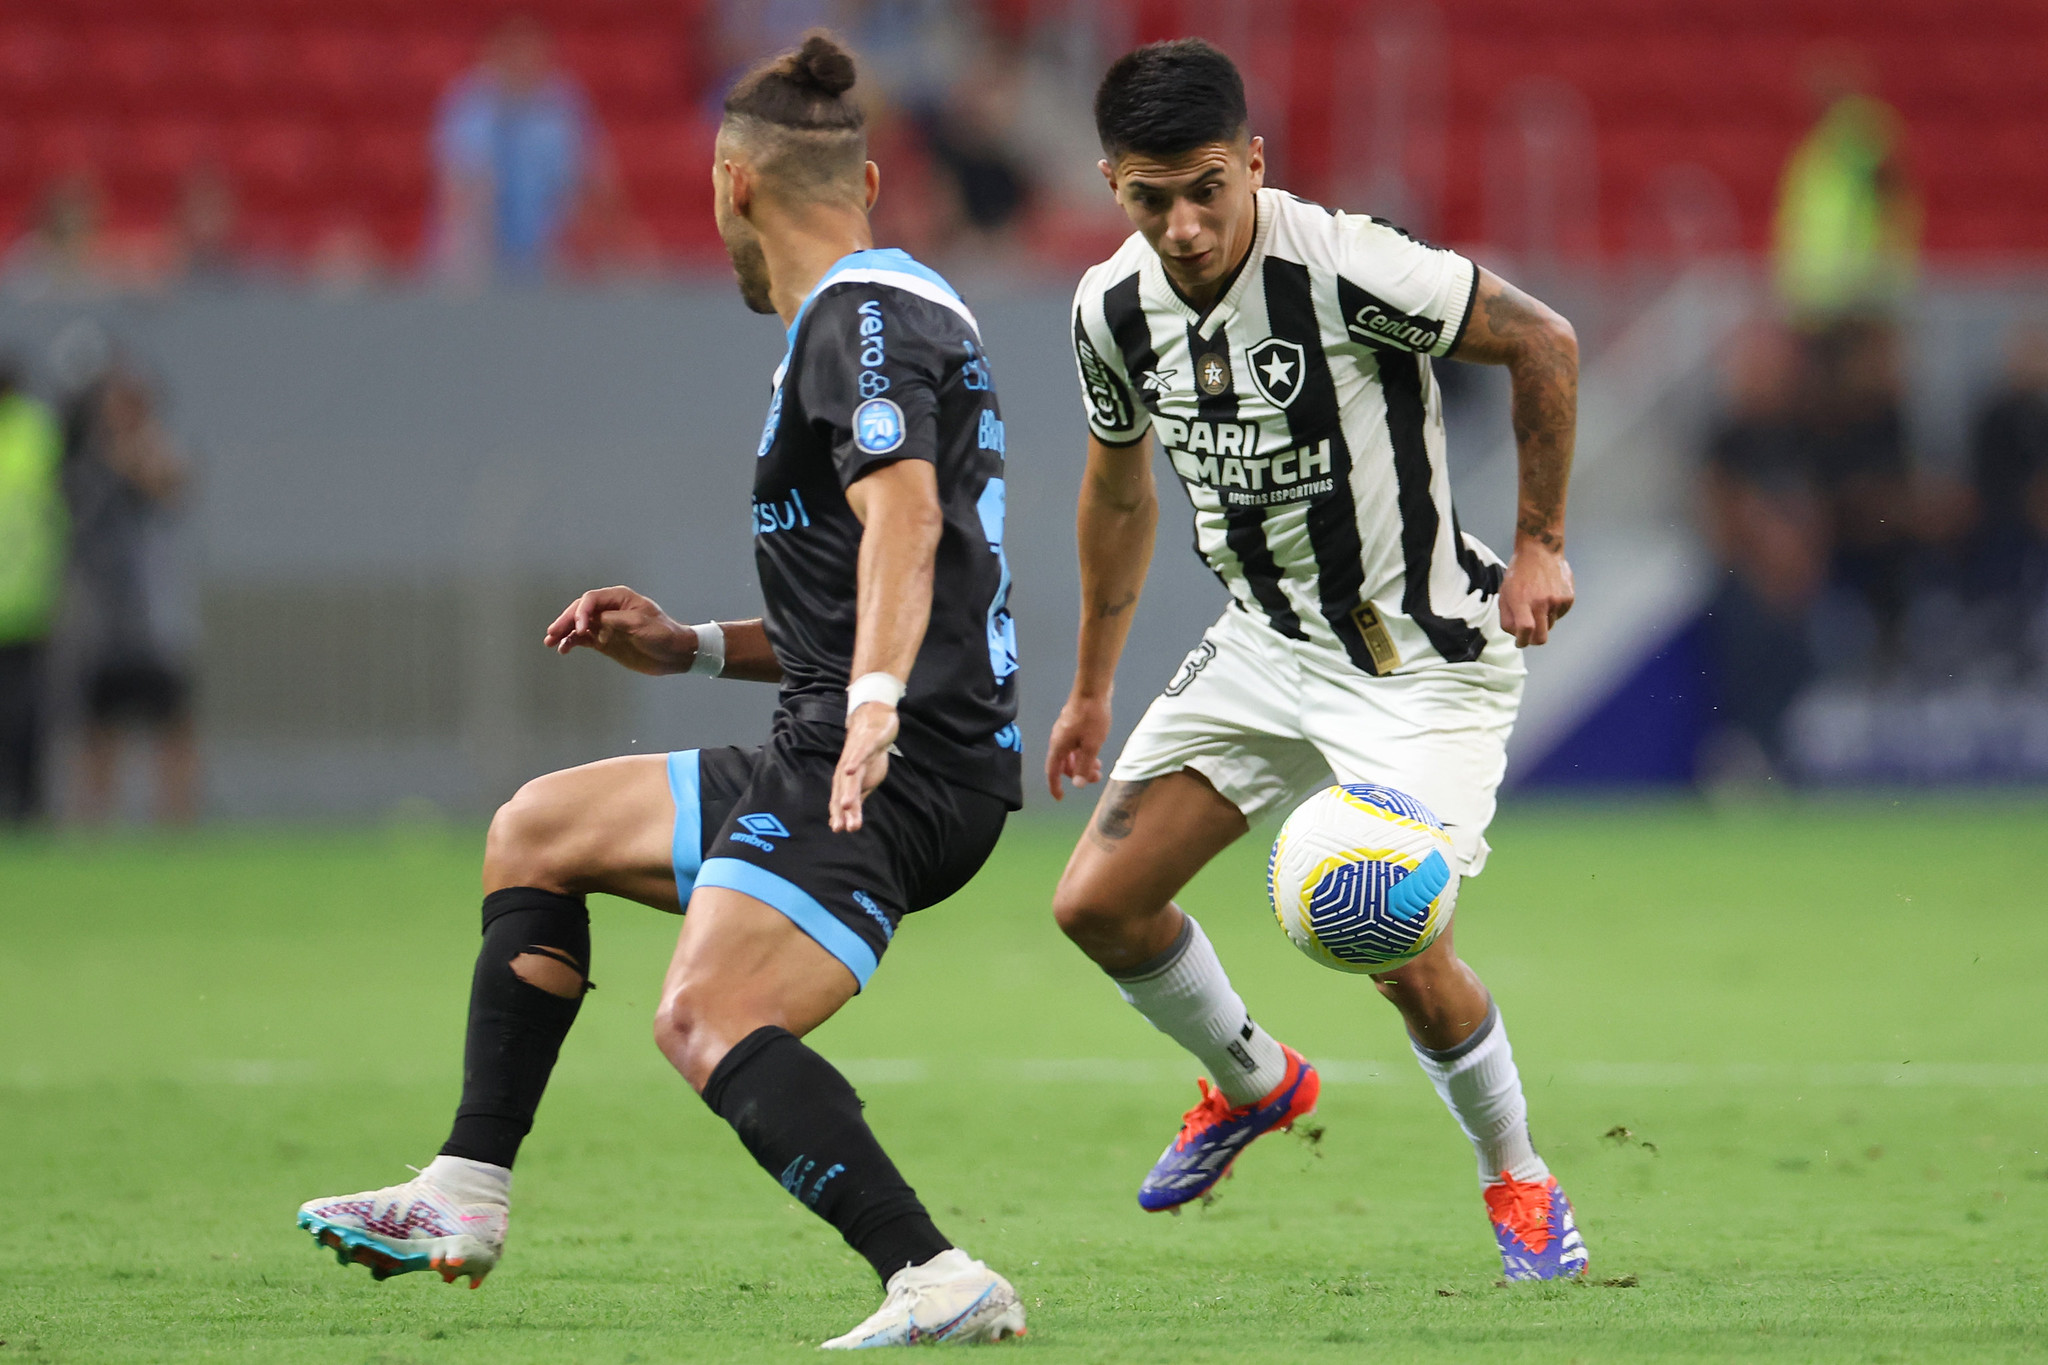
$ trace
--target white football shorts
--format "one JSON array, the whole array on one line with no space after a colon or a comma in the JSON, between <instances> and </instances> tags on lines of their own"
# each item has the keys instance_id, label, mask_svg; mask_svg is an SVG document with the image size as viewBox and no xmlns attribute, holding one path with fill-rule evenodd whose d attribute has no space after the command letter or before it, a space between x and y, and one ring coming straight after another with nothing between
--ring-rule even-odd
<instances>
[{"instance_id":1,"label":"white football shorts","mask_svg":"<svg viewBox=\"0 0 2048 1365\"><path fill-rule=\"evenodd\" d=\"M1381 783L1415 796L1437 814L1451 837L1465 877L1481 873L1490 850L1485 838L1504 771L1506 744L1518 711L1525 670L1520 651L1494 618L1486 623L1486 645L1479 660L1373 678L1325 647L1286 638L1233 606L1208 630L1128 738L1110 776L1119 781L1153 779L1190 767L1253 821L1271 809L1283 814L1331 781Z\"/></svg>"}]
</instances>

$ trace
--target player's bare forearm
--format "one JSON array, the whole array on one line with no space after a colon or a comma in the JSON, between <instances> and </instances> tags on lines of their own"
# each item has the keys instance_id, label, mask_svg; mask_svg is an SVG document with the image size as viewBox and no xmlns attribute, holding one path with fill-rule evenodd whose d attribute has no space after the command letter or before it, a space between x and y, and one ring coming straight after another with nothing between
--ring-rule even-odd
<instances>
[{"instance_id":1,"label":"player's bare forearm","mask_svg":"<svg viewBox=\"0 0 2048 1365\"><path fill-rule=\"evenodd\" d=\"M1483 269L1470 318L1455 354L1457 359L1506 366L1511 381L1511 413L1518 454L1518 503L1513 554L1499 594L1502 626L1522 646L1545 644L1550 627L1571 608L1576 594L1564 553L1566 500L1575 439L1578 355L1575 331L1562 316Z\"/></svg>"},{"instance_id":2,"label":"player's bare forearm","mask_svg":"<svg viewBox=\"0 0 2048 1365\"><path fill-rule=\"evenodd\" d=\"M1078 786L1101 781L1100 751L1109 733L1114 678L1152 555L1158 510L1151 464L1150 433L1128 447L1111 447L1090 436L1087 464L1076 513L1081 585L1081 617L1076 671L1072 689L1050 736L1045 768L1052 797L1062 800L1068 780Z\"/></svg>"},{"instance_id":3,"label":"player's bare forearm","mask_svg":"<svg viewBox=\"0 0 2048 1365\"><path fill-rule=\"evenodd\" d=\"M779 684L783 676L781 664L767 638L764 623L759 617L742 621L718 622L724 633L725 660L720 678Z\"/></svg>"},{"instance_id":4,"label":"player's bare forearm","mask_svg":"<svg viewBox=\"0 0 2048 1365\"><path fill-rule=\"evenodd\" d=\"M652 599L622 585L585 592L569 605L547 629L542 643L564 655L579 647L594 649L635 672L656 676L688 672L696 660L699 644L696 628L676 621ZM759 618L720 623L726 638L726 662L720 676L752 681L780 682L782 671Z\"/></svg>"},{"instance_id":5,"label":"player's bare forearm","mask_svg":"<svg viewBox=\"0 0 2048 1365\"><path fill-rule=\"evenodd\" d=\"M848 490L848 501L863 527L858 563L856 638L849 683L872 673L886 673L907 684L929 623L937 549L944 526L934 467L922 460L904 459L864 476ZM862 800L887 777L889 750L900 729L895 703L870 699L848 714L845 743L834 777L828 818L834 832L855 832L863 826Z\"/></svg>"},{"instance_id":6,"label":"player's bare forearm","mask_svg":"<svg viewBox=\"0 0 2048 1365\"><path fill-rule=\"evenodd\" d=\"M1152 557L1158 509L1149 433L1129 447L1110 447L1090 437L1087 464L1077 509L1081 610L1076 674L1073 689L1076 695L1108 698Z\"/></svg>"},{"instance_id":7,"label":"player's bare forearm","mask_svg":"<svg viewBox=\"0 0 2048 1365\"><path fill-rule=\"evenodd\" d=\"M935 560L943 523L934 467L921 460L905 459L864 476L848 490L848 500L864 527L858 560L857 625L851 679L880 670L907 682L929 622Z\"/></svg>"},{"instance_id":8,"label":"player's bare forearm","mask_svg":"<svg viewBox=\"0 0 2048 1365\"><path fill-rule=\"evenodd\" d=\"M1518 545L1526 538L1559 553L1563 550L1566 498L1575 439L1578 362L1577 338L1570 323L1550 308L1483 269L1470 318L1454 355L1462 361L1506 366L1510 374L1512 423L1518 451L1519 489L1516 534Z\"/></svg>"}]
</instances>

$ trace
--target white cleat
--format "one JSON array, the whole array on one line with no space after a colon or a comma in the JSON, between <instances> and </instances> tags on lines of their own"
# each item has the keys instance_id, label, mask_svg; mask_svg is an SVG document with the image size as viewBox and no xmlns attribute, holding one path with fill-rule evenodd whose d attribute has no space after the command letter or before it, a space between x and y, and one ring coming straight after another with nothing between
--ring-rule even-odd
<instances>
[{"instance_id":1,"label":"white cleat","mask_svg":"<svg viewBox=\"0 0 2048 1365\"><path fill-rule=\"evenodd\" d=\"M312 1233L319 1243L334 1250L340 1264L364 1264L378 1282L402 1273L434 1270L449 1284L466 1276L475 1289L501 1257L510 1209L505 1201L466 1202L424 1173L414 1180L384 1189L309 1201L299 1209L297 1224Z\"/></svg>"},{"instance_id":2,"label":"white cleat","mask_svg":"<svg viewBox=\"0 0 2048 1365\"><path fill-rule=\"evenodd\" d=\"M852 1331L823 1343L820 1349L860 1349L873 1347L994 1342L1025 1335L1025 1314L1016 1293L1008 1281L958 1248L950 1249L920 1265L907 1267L889 1278L884 1305Z\"/></svg>"}]
</instances>

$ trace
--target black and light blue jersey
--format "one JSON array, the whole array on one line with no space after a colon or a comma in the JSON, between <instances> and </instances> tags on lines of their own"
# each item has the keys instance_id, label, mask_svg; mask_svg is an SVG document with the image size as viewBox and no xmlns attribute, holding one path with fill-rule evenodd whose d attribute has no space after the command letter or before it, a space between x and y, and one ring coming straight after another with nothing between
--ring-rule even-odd
<instances>
[{"instance_id":1,"label":"black and light blue jersey","mask_svg":"<svg viewBox=\"0 0 2048 1365\"><path fill-rule=\"evenodd\" d=\"M765 628L784 671L784 698L844 694L856 637L858 557L862 530L844 491L874 468L908 458L934 466L944 521L937 557L930 622L899 710L903 756L1016 807L1021 804L1021 740L1016 723L1017 641L1007 602L1012 578L1004 549L1004 428L990 367L973 314L943 278L898 249L848 254L827 271L801 305L788 333L789 349L777 373L758 453L753 509L757 568L765 598Z\"/></svg>"}]
</instances>

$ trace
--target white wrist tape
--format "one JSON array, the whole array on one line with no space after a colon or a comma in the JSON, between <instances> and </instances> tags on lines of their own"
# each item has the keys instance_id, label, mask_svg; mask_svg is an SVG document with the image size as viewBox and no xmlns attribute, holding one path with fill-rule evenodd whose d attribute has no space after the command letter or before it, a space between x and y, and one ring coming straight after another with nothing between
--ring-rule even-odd
<instances>
[{"instance_id":1,"label":"white wrist tape","mask_svg":"<svg viewBox=\"0 0 2048 1365\"><path fill-rule=\"evenodd\" d=\"M851 683L847 690L848 712L849 717L861 705L871 702L879 702L894 709L908 690L906 683L887 672L875 671L863 675Z\"/></svg>"},{"instance_id":2,"label":"white wrist tape","mask_svg":"<svg viewBox=\"0 0 2048 1365\"><path fill-rule=\"evenodd\" d=\"M693 626L698 641L696 654L689 671L694 674L721 675L725 664L725 642L723 628L716 622L707 622Z\"/></svg>"}]
</instances>

